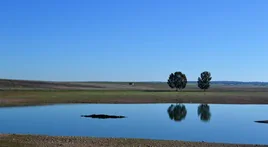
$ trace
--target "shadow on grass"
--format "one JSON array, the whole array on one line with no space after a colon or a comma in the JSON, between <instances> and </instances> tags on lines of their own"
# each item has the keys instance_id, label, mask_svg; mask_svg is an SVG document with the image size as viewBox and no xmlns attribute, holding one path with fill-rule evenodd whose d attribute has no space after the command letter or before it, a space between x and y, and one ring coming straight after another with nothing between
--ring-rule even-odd
<instances>
[{"instance_id":1,"label":"shadow on grass","mask_svg":"<svg viewBox=\"0 0 268 147\"><path fill-rule=\"evenodd\" d=\"M178 90L179 91L173 90L138 90L136 91L149 92L172 92L176 93L191 92L196 92L200 93L200 92L204 93L208 93L210 91L203 92L202 90L196 89L187 89L185 90L180 90L182 91Z\"/></svg>"},{"instance_id":2,"label":"shadow on grass","mask_svg":"<svg viewBox=\"0 0 268 147\"><path fill-rule=\"evenodd\" d=\"M175 92L177 91L171 90L140 90L143 92Z\"/></svg>"}]
</instances>

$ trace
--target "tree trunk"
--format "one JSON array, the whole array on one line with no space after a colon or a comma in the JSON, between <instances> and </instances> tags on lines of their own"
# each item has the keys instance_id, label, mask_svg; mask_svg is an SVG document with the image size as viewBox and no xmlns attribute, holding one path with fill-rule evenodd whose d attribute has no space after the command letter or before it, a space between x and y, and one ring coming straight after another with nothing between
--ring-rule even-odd
<instances>
[{"instance_id":1,"label":"tree trunk","mask_svg":"<svg viewBox=\"0 0 268 147\"><path fill-rule=\"evenodd\" d=\"M178 91L178 88L176 88L176 91Z\"/></svg>"}]
</instances>

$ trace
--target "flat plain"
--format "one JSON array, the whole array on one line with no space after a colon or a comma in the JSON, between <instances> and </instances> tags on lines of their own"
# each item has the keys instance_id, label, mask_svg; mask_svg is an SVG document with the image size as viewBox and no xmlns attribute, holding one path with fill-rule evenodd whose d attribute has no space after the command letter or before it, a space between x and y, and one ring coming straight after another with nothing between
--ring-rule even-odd
<instances>
[{"instance_id":1,"label":"flat plain","mask_svg":"<svg viewBox=\"0 0 268 147\"><path fill-rule=\"evenodd\" d=\"M181 91L176 92L174 89L170 89L165 82L136 82L134 86L130 86L128 82L54 82L34 81L12 80L0 80L0 107L9 106L19 106L42 105L55 104L78 103L198 103L221 104L268 104L268 87L260 86L251 86L233 85L233 86L217 84L211 85L211 88L205 92L199 89L196 84L192 83L188 84L186 88Z\"/></svg>"}]
</instances>

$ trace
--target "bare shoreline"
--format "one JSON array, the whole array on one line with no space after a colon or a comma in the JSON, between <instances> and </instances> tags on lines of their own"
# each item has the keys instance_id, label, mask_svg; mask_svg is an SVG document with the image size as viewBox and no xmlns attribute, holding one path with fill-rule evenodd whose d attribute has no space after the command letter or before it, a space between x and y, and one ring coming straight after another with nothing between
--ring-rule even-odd
<instances>
[{"instance_id":1,"label":"bare shoreline","mask_svg":"<svg viewBox=\"0 0 268 147\"><path fill-rule=\"evenodd\" d=\"M44 147L48 146L53 147L59 146L66 147L71 147L75 146L80 147L132 147L149 147L147 146L154 147L178 147L176 146L185 147L212 147L210 146L217 147L251 147L255 146L262 147L268 146L268 145L243 144L239 144L217 143L196 142L165 140L137 139L115 138L106 138L84 137L78 137L56 136L52 136L30 135L26 135L6 134L0 134L0 145L9 147L26 146Z\"/></svg>"}]
</instances>

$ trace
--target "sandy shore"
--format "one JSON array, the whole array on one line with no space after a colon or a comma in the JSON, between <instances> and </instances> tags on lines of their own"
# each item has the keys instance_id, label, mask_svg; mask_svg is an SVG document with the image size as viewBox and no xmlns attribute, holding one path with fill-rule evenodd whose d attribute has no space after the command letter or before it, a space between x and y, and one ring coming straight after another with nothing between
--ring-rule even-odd
<instances>
[{"instance_id":1,"label":"sandy shore","mask_svg":"<svg viewBox=\"0 0 268 147\"><path fill-rule=\"evenodd\" d=\"M23 135L12 135L0 134L0 146L3 147L29 147L59 147L57 146L66 147L251 147L255 146L260 147L268 146L268 145L253 145L233 144L214 143L196 142L173 141L156 140L134 139L112 138L98 138L76 137L61 137L45 136Z\"/></svg>"}]
</instances>

